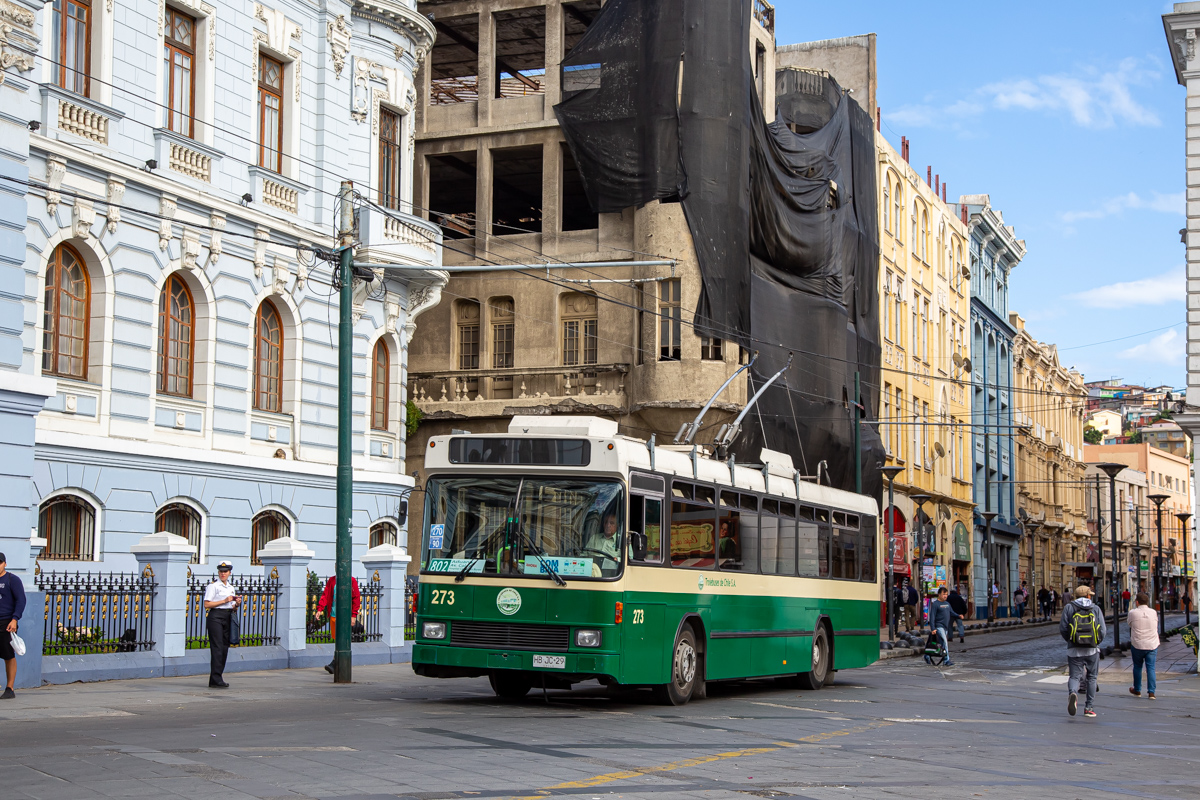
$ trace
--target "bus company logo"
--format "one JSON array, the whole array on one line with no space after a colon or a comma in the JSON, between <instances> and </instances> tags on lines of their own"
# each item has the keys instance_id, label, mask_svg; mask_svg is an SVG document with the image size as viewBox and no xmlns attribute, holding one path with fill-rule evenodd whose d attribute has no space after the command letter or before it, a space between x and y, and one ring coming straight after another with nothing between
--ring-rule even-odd
<instances>
[{"instance_id":1,"label":"bus company logo","mask_svg":"<svg viewBox=\"0 0 1200 800\"><path fill-rule=\"evenodd\" d=\"M702 573L698 578L698 590L702 590L705 588L706 582L704 577Z\"/></svg>"},{"instance_id":2,"label":"bus company logo","mask_svg":"<svg viewBox=\"0 0 1200 800\"><path fill-rule=\"evenodd\" d=\"M707 579L701 574L698 578L697 584L699 590L703 590L707 587L719 587L736 588L736 579L724 577L718 578L711 578Z\"/></svg>"},{"instance_id":3,"label":"bus company logo","mask_svg":"<svg viewBox=\"0 0 1200 800\"><path fill-rule=\"evenodd\" d=\"M516 613L520 608L522 604L522 599L518 591L512 588L504 588L498 593L496 601L497 607L500 612L506 616L510 616Z\"/></svg>"}]
</instances>

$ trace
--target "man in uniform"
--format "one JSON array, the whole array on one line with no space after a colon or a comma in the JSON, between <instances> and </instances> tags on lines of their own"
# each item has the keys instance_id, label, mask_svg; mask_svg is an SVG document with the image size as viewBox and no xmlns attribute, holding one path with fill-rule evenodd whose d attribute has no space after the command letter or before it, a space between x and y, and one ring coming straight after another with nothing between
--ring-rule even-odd
<instances>
[{"instance_id":1,"label":"man in uniform","mask_svg":"<svg viewBox=\"0 0 1200 800\"><path fill-rule=\"evenodd\" d=\"M226 688L230 685L222 679L230 643L232 615L241 600L236 594L235 588L229 582L233 565L223 560L218 566L218 579L209 584L204 593L204 607L207 611L207 628L210 646L210 688Z\"/></svg>"},{"instance_id":2,"label":"man in uniform","mask_svg":"<svg viewBox=\"0 0 1200 800\"><path fill-rule=\"evenodd\" d=\"M615 569L620 560L618 526L616 513L609 512L604 515L602 530L592 533L588 538L584 547L584 552L590 552L594 554L602 554L611 559L611 567L606 559L602 559L604 569L610 571Z\"/></svg>"},{"instance_id":3,"label":"man in uniform","mask_svg":"<svg viewBox=\"0 0 1200 800\"><path fill-rule=\"evenodd\" d=\"M6 556L0 552L0 660L4 660L6 676L6 686L0 699L11 699L15 698L14 685L17 669L16 655L11 644L11 635L16 633L20 619L25 609L26 601L22 580L14 574L6 571Z\"/></svg>"}]
</instances>

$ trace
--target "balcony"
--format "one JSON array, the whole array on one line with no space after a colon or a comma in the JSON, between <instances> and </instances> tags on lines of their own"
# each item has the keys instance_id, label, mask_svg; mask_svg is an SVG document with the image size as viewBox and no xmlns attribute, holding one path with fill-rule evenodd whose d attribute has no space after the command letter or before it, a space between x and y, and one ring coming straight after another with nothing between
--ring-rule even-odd
<instances>
[{"instance_id":1,"label":"balcony","mask_svg":"<svg viewBox=\"0 0 1200 800\"><path fill-rule=\"evenodd\" d=\"M774 6L764 0L754 0L753 7L753 19L769 33L774 33L775 15L775 11Z\"/></svg>"},{"instance_id":2,"label":"balcony","mask_svg":"<svg viewBox=\"0 0 1200 800\"><path fill-rule=\"evenodd\" d=\"M629 364L599 364L595 365L511 368L435 373L409 373L409 395L425 414L450 418L512 415L536 410L604 414L622 413L627 409L626 378L629 371Z\"/></svg>"},{"instance_id":3,"label":"balcony","mask_svg":"<svg viewBox=\"0 0 1200 800\"><path fill-rule=\"evenodd\" d=\"M376 262L383 266L390 263L407 265L424 264L434 267L441 267L441 246L442 236L440 228L426 220L397 210L381 210L372 206L365 206L359 213L359 228L362 245L357 260Z\"/></svg>"},{"instance_id":4,"label":"balcony","mask_svg":"<svg viewBox=\"0 0 1200 800\"><path fill-rule=\"evenodd\" d=\"M60 133L65 133L105 146L109 144L110 125L124 118L123 112L53 84L41 84L43 102L43 134L49 137L61 139Z\"/></svg>"}]
</instances>

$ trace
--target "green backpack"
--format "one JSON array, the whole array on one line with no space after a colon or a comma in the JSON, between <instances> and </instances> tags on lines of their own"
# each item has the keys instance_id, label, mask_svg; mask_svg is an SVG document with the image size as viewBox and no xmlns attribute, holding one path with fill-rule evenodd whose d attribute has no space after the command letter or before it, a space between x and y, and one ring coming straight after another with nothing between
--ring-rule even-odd
<instances>
[{"instance_id":1,"label":"green backpack","mask_svg":"<svg viewBox=\"0 0 1200 800\"><path fill-rule=\"evenodd\" d=\"M1097 614L1097 608L1094 604L1085 608L1072 604L1073 611L1070 619L1069 640L1071 645L1077 647L1098 647L1102 639Z\"/></svg>"}]
</instances>

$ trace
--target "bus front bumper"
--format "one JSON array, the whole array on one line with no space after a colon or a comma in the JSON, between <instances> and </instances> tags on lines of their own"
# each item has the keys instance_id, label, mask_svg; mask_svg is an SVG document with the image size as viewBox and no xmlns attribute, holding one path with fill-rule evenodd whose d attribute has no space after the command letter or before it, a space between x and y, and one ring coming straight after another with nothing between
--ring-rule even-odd
<instances>
[{"instance_id":1,"label":"bus front bumper","mask_svg":"<svg viewBox=\"0 0 1200 800\"><path fill-rule=\"evenodd\" d=\"M609 676L615 678L619 675L620 655L613 653L586 653L574 652L537 654L533 652L437 645L418 643L413 646L412 664L417 674L433 677L482 676L495 669L519 670L545 674L549 676ZM564 659L563 666L547 668L533 665L535 654Z\"/></svg>"}]
</instances>

